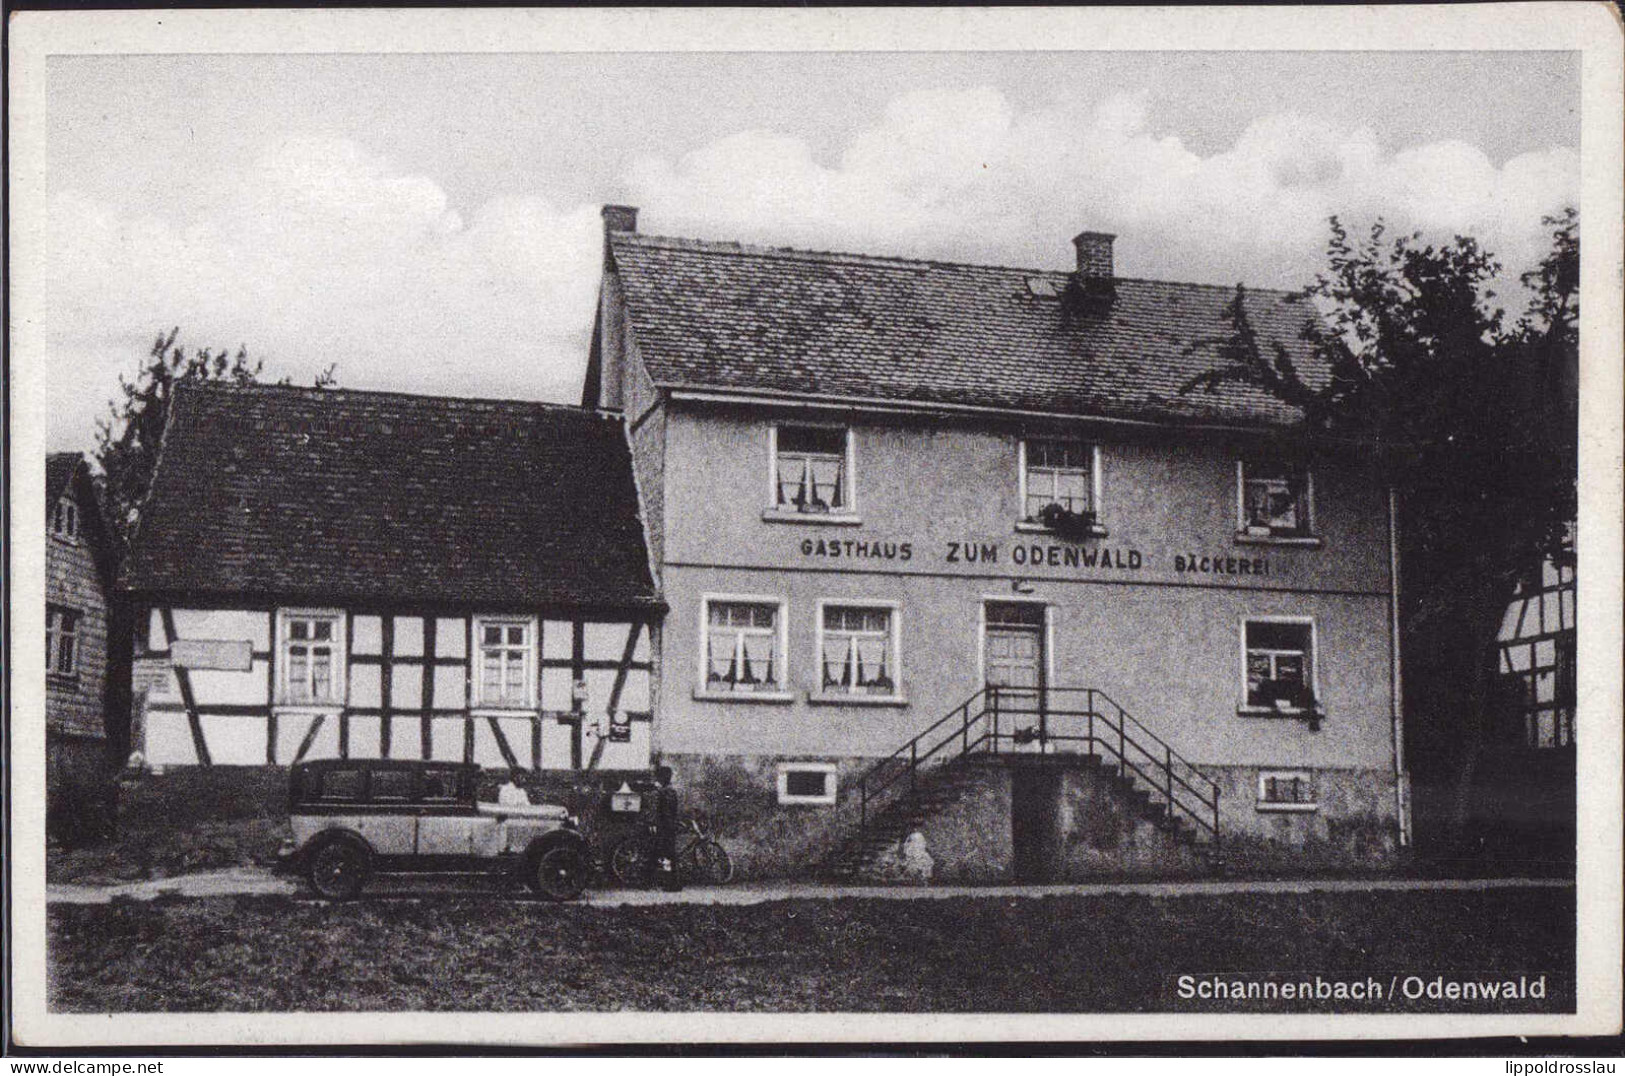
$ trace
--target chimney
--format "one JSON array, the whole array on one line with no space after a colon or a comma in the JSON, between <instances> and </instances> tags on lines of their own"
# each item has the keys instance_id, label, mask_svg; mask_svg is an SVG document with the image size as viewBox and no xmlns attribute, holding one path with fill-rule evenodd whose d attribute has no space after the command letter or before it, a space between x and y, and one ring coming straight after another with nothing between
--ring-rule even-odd
<instances>
[{"instance_id":1,"label":"chimney","mask_svg":"<svg viewBox=\"0 0 1625 1076\"><path fill-rule=\"evenodd\" d=\"M605 204L601 210L605 233L622 232L632 233L637 231L637 221L638 209L632 206Z\"/></svg>"},{"instance_id":2,"label":"chimney","mask_svg":"<svg viewBox=\"0 0 1625 1076\"><path fill-rule=\"evenodd\" d=\"M1080 281L1110 280L1114 277L1113 246L1115 235L1101 232L1083 231L1073 238L1077 259L1077 275Z\"/></svg>"}]
</instances>

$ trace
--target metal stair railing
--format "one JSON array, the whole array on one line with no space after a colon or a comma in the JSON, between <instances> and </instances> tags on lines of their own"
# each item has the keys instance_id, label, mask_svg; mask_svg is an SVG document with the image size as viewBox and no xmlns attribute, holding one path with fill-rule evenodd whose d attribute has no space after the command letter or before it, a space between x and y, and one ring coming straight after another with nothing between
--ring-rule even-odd
<instances>
[{"instance_id":1,"label":"metal stair railing","mask_svg":"<svg viewBox=\"0 0 1625 1076\"><path fill-rule=\"evenodd\" d=\"M1114 760L1123 778L1142 781L1153 800L1164 805L1170 819L1182 815L1218 843L1220 786L1103 692L1094 688L1015 688L990 685L982 688L859 777L860 820L859 841L867 836L871 821L891 804L918 792L923 773L972 754L998 754L1032 744L1041 755L1056 753L1054 745L1081 747L1076 753ZM1036 718L1036 725L1019 725L1024 718Z\"/></svg>"}]
</instances>

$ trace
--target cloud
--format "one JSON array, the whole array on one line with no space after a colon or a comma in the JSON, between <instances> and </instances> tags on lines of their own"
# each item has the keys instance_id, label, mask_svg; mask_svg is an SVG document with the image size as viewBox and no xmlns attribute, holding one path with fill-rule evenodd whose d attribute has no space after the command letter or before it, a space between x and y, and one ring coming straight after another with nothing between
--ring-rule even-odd
<instances>
[{"instance_id":1,"label":"cloud","mask_svg":"<svg viewBox=\"0 0 1625 1076\"><path fill-rule=\"evenodd\" d=\"M1512 279L1544 250L1541 216L1578 199L1578 153L1559 146L1497 163L1464 141L1387 148L1369 128L1348 128L1294 112L1259 117L1222 150L1204 156L1152 124L1152 98L1121 93L1076 110L1019 110L993 88L963 88L905 93L823 159L797 136L763 129L744 129L675 156L628 160L621 181L649 231L773 244L1063 268L1070 259L1069 236L1085 228L1117 232L1118 270L1130 276L1298 287L1320 270L1329 214L1358 228L1380 213L1397 229L1471 233L1502 257ZM561 204L541 192L500 196L460 210L434 177L409 172L355 141L307 138L279 140L201 180L184 219L122 213L64 186L51 198L51 343L61 369L52 386L53 446L86 447L120 371L132 371L156 332L178 323L188 344L229 348L245 342L276 373L304 382L335 361L341 385L570 401L579 390L598 281L598 203Z\"/></svg>"},{"instance_id":2,"label":"cloud","mask_svg":"<svg viewBox=\"0 0 1625 1076\"><path fill-rule=\"evenodd\" d=\"M66 372L52 387L53 442L88 447L92 420L103 413L119 372L132 372L157 331L178 324L188 345L235 348L241 342L267 361L267 372L305 383L333 362L342 386L569 400L578 395L597 286L598 217L595 205L561 207L540 196L493 198L464 219L433 179L396 171L388 160L350 142L301 138L270 145L234 177L203 194L188 221L122 215L67 188L54 194L49 207L54 245L47 284L51 298L51 347Z\"/></svg>"},{"instance_id":3,"label":"cloud","mask_svg":"<svg viewBox=\"0 0 1625 1076\"><path fill-rule=\"evenodd\" d=\"M1434 233L1470 232L1520 266L1542 248L1540 217L1578 198L1578 155L1562 146L1494 164L1477 147L1451 141L1388 150L1368 127L1347 128L1294 112L1260 117L1225 150L1205 157L1150 127L1150 99L1144 94L1114 94L1078 116L1054 110L1019 113L996 89L975 88L911 93L895 98L874 125L854 135L836 160L822 164L802 141L763 130L728 137L673 159L646 157L633 163L628 181L653 228L797 246L804 238L816 245L1063 266L1071 233L1086 228L1118 232L1119 267L1135 275L1281 286L1305 284L1320 266L1328 216L1337 213L1356 226L1381 214L1396 228Z\"/></svg>"}]
</instances>

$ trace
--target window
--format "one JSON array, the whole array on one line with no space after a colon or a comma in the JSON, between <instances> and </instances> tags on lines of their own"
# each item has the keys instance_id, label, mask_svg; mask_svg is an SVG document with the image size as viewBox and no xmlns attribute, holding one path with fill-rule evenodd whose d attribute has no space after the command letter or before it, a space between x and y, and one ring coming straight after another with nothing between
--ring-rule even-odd
<instances>
[{"instance_id":1,"label":"window","mask_svg":"<svg viewBox=\"0 0 1625 1076\"><path fill-rule=\"evenodd\" d=\"M705 690L713 692L783 691L785 684L783 664L783 605L772 601L706 600L705 605Z\"/></svg>"},{"instance_id":2,"label":"window","mask_svg":"<svg viewBox=\"0 0 1625 1076\"><path fill-rule=\"evenodd\" d=\"M1240 530L1248 537L1309 537L1312 531L1311 478L1307 468L1288 464L1254 461L1239 461L1238 478L1240 489Z\"/></svg>"},{"instance_id":3,"label":"window","mask_svg":"<svg viewBox=\"0 0 1625 1076\"><path fill-rule=\"evenodd\" d=\"M324 800L355 801L362 799L363 773L358 769L336 769L327 772L322 776L320 798Z\"/></svg>"},{"instance_id":4,"label":"window","mask_svg":"<svg viewBox=\"0 0 1625 1076\"><path fill-rule=\"evenodd\" d=\"M510 620L478 619L475 630L479 651L479 674L476 696L479 705L502 708L528 708L534 705L534 626L531 620Z\"/></svg>"},{"instance_id":5,"label":"window","mask_svg":"<svg viewBox=\"0 0 1625 1076\"><path fill-rule=\"evenodd\" d=\"M815 762L779 763L777 775L778 801L782 804L805 804L832 805L836 803L837 777L835 764Z\"/></svg>"},{"instance_id":6,"label":"window","mask_svg":"<svg viewBox=\"0 0 1625 1076\"><path fill-rule=\"evenodd\" d=\"M279 627L281 670L280 701L286 704L303 705L341 705L344 698L344 665L343 614L328 612L282 611Z\"/></svg>"},{"instance_id":7,"label":"window","mask_svg":"<svg viewBox=\"0 0 1625 1076\"><path fill-rule=\"evenodd\" d=\"M449 769L429 769L422 772L423 786L422 799L431 802L453 802L459 800L458 777L457 771Z\"/></svg>"},{"instance_id":8,"label":"window","mask_svg":"<svg viewBox=\"0 0 1625 1076\"><path fill-rule=\"evenodd\" d=\"M1075 516L1087 516L1092 520L1096 512L1096 451L1092 446L1078 442L1047 440L1030 440L1022 442L1022 478L1023 518L1029 522L1043 522L1046 510L1052 505Z\"/></svg>"},{"instance_id":9,"label":"window","mask_svg":"<svg viewBox=\"0 0 1625 1076\"><path fill-rule=\"evenodd\" d=\"M409 770L376 770L371 773L370 786L370 794L373 799L388 801L406 801L410 799L413 791L413 772Z\"/></svg>"},{"instance_id":10,"label":"window","mask_svg":"<svg viewBox=\"0 0 1625 1076\"><path fill-rule=\"evenodd\" d=\"M80 613L57 606L47 606L46 658L46 671L50 675L67 677L77 675L77 636Z\"/></svg>"},{"instance_id":11,"label":"window","mask_svg":"<svg viewBox=\"0 0 1625 1076\"><path fill-rule=\"evenodd\" d=\"M887 606L853 606L826 604L822 606L819 630L820 641L821 689L823 693L892 696L898 693L898 665L895 609Z\"/></svg>"},{"instance_id":12,"label":"window","mask_svg":"<svg viewBox=\"0 0 1625 1076\"><path fill-rule=\"evenodd\" d=\"M1290 620L1249 620L1244 625L1246 704L1250 707L1270 708L1285 711L1313 710L1316 705L1313 670L1313 626L1311 621Z\"/></svg>"},{"instance_id":13,"label":"window","mask_svg":"<svg viewBox=\"0 0 1625 1076\"><path fill-rule=\"evenodd\" d=\"M782 426L775 428L773 444L774 464L774 505L778 510L805 513L847 512L851 510L848 431L841 428Z\"/></svg>"},{"instance_id":14,"label":"window","mask_svg":"<svg viewBox=\"0 0 1625 1076\"><path fill-rule=\"evenodd\" d=\"M51 526L52 534L70 541L76 539L79 525L77 505L70 497L63 497L57 504L52 515Z\"/></svg>"},{"instance_id":15,"label":"window","mask_svg":"<svg viewBox=\"0 0 1625 1076\"><path fill-rule=\"evenodd\" d=\"M1306 771L1263 771L1259 773L1257 804L1258 810L1295 811L1307 811L1317 809L1310 773Z\"/></svg>"}]
</instances>

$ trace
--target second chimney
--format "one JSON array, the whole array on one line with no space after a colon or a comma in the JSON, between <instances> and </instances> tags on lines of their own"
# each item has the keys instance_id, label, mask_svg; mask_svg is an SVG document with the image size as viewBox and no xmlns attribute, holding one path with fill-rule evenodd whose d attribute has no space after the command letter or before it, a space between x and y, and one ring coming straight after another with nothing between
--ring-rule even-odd
<instances>
[{"instance_id":1,"label":"second chimney","mask_svg":"<svg viewBox=\"0 0 1625 1076\"><path fill-rule=\"evenodd\" d=\"M1114 277L1113 246L1115 235L1108 233L1084 231L1073 238L1077 259L1077 276L1083 280L1110 280Z\"/></svg>"}]
</instances>

